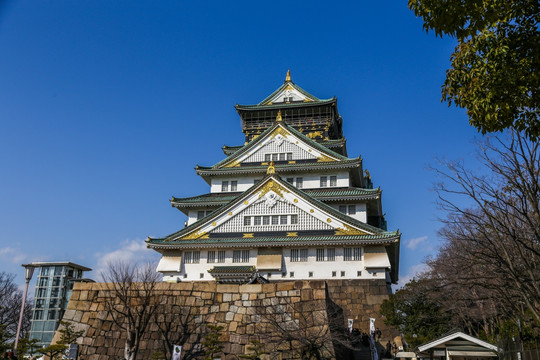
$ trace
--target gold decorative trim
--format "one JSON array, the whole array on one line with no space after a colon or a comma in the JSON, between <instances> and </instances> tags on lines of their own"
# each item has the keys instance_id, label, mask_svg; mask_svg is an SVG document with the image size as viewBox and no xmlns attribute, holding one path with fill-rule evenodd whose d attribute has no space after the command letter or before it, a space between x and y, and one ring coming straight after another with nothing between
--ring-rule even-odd
<instances>
[{"instance_id":1,"label":"gold decorative trim","mask_svg":"<svg viewBox=\"0 0 540 360\"><path fill-rule=\"evenodd\" d=\"M275 174L276 170L275 172L274 161L271 161L267 169L267 174Z\"/></svg>"},{"instance_id":2,"label":"gold decorative trim","mask_svg":"<svg viewBox=\"0 0 540 360\"><path fill-rule=\"evenodd\" d=\"M290 237L298 237L298 232L287 232L287 235L285 236Z\"/></svg>"},{"instance_id":3,"label":"gold decorative trim","mask_svg":"<svg viewBox=\"0 0 540 360\"><path fill-rule=\"evenodd\" d=\"M318 158L317 162L331 162L336 161L336 160L329 157L323 154L321 154Z\"/></svg>"},{"instance_id":4,"label":"gold decorative trim","mask_svg":"<svg viewBox=\"0 0 540 360\"><path fill-rule=\"evenodd\" d=\"M200 238L207 235L207 232L205 232L201 230L188 234L180 239L187 240L191 240Z\"/></svg>"},{"instance_id":5,"label":"gold decorative trim","mask_svg":"<svg viewBox=\"0 0 540 360\"><path fill-rule=\"evenodd\" d=\"M289 163L287 164L296 164L296 161L292 160L287 162Z\"/></svg>"},{"instance_id":6,"label":"gold decorative trim","mask_svg":"<svg viewBox=\"0 0 540 360\"><path fill-rule=\"evenodd\" d=\"M279 110L277 115L276 118L276 122L282 122L282 115L281 110Z\"/></svg>"},{"instance_id":7,"label":"gold decorative trim","mask_svg":"<svg viewBox=\"0 0 540 360\"><path fill-rule=\"evenodd\" d=\"M236 167L239 166L239 165L241 161L242 160L238 159L234 161L232 161L232 162L225 165L222 167L228 168L232 167Z\"/></svg>"},{"instance_id":8,"label":"gold decorative trim","mask_svg":"<svg viewBox=\"0 0 540 360\"><path fill-rule=\"evenodd\" d=\"M229 212L228 215L231 216L232 216L232 212Z\"/></svg>"},{"instance_id":9,"label":"gold decorative trim","mask_svg":"<svg viewBox=\"0 0 540 360\"><path fill-rule=\"evenodd\" d=\"M291 82L291 80L290 69L288 69L285 80L287 82Z\"/></svg>"},{"instance_id":10,"label":"gold decorative trim","mask_svg":"<svg viewBox=\"0 0 540 360\"><path fill-rule=\"evenodd\" d=\"M258 197L259 199L262 197L267 193L270 191L273 191L281 197L283 198L283 194L282 190L280 186L276 186L274 185L279 185L273 181L275 180L269 180L261 189Z\"/></svg>"},{"instance_id":11,"label":"gold decorative trim","mask_svg":"<svg viewBox=\"0 0 540 360\"><path fill-rule=\"evenodd\" d=\"M254 237L254 233L244 233L243 236L243 238L252 238Z\"/></svg>"},{"instance_id":12,"label":"gold decorative trim","mask_svg":"<svg viewBox=\"0 0 540 360\"><path fill-rule=\"evenodd\" d=\"M346 224L343 224L341 228L336 229L335 234L333 234L337 236L342 235L369 235L368 233L354 228Z\"/></svg>"},{"instance_id":13,"label":"gold decorative trim","mask_svg":"<svg viewBox=\"0 0 540 360\"><path fill-rule=\"evenodd\" d=\"M312 132L309 132L306 136L310 138L311 139L318 138L322 138L323 136L322 132L320 131L316 131Z\"/></svg>"},{"instance_id":14,"label":"gold decorative trim","mask_svg":"<svg viewBox=\"0 0 540 360\"><path fill-rule=\"evenodd\" d=\"M271 139L275 138L277 135L281 135L285 137L285 136L290 135L291 135L289 132L281 127L277 127L272 133L270 136Z\"/></svg>"},{"instance_id":15,"label":"gold decorative trim","mask_svg":"<svg viewBox=\"0 0 540 360\"><path fill-rule=\"evenodd\" d=\"M330 223L332 220L329 218L327 218L327 222Z\"/></svg>"},{"instance_id":16,"label":"gold decorative trim","mask_svg":"<svg viewBox=\"0 0 540 360\"><path fill-rule=\"evenodd\" d=\"M314 209L310 209L310 213L313 213L314 211Z\"/></svg>"},{"instance_id":17,"label":"gold decorative trim","mask_svg":"<svg viewBox=\"0 0 540 360\"><path fill-rule=\"evenodd\" d=\"M308 149L309 152L312 152L312 149Z\"/></svg>"},{"instance_id":18,"label":"gold decorative trim","mask_svg":"<svg viewBox=\"0 0 540 360\"><path fill-rule=\"evenodd\" d=\"M250 203L247 201L248 200L244 201L244 205L248 205Z\"/></svg>"},{"instance_id":19,"label":"gold decorative trim","mask_svg":"<svg viewBox=\"0 0 540 360\"><path fill-rule=\"evenodd\" d=\"M295 198L293 201L295 202L293 203L298 203L298 199Z\"/></svg>"},{"instance_id":20,"label":"gold decorative trim","mask_svg":"<svg viewBox=\"0 0 540 360\"><path fill-rule=\"evenodd\" d=\"M212 226L216 226L216 222L212 222Z\"/></svg>"}]
</instances>

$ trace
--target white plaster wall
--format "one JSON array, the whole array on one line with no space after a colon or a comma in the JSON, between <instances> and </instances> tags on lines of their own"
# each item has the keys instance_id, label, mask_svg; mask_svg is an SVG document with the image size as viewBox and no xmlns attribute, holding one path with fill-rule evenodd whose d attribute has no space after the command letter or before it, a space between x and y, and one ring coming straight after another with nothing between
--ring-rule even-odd
<instances>
[{"instance_id":1,"label":"white plaster wall","mask_svg":"<svg viewBox=\"0 0 540 360\"><path fill-rule=\"evenodd\" d=\"M291 173L289 174L280 172L279 174L282 179L285 180L290 177L296 178L301 177L303 178L303 189L320 188L320 176L328 176L328 186L330 181L329 176L337 176L337 187L346 187L350 186L349 176L349 172L331 172L322 174L304 173ZM237 190L241 192L248 190L254 183L254 179L262 179L263 175L262 174L258 176L234 177L213 177L211 180L211 185L210 192L213 193L221 192L222 185L222 181L229 181L229 190L230 188L230 181L234 180L238 181Z\"/></svg>"},{"instance_id":2,"label":"white plaster wall","mask_svg":"<svg viewBox=\"0 0 540 360\"><path fill-rule=\"evenodd\" d=\"M367 212L366 203L357 203L349 202L351 203L331 204L330 206L335 209L339 211L339 205L355 205L356 207L356 214L352 216L351 217L355 219L364 223L367 223Z\"/></svg>"},{"instance_id":3,"label":"white plaster wall","mask_svg":"<svg viewBox=\"0 0 540 360\"><path fill-rule=\"evenodd\" d=\"M343 248L335 247L336 254L335 261L316 261L316 248L308 248L308 262L290 262L290 248L283 248L283 266L281 272L271 271L270 281L280 280L309 279L385 279L388 271L384 268L364 269L363 256L361 261L343 261ZM232 263L233 250L226 250L226 257L224 263L207 263L207 249L201 250L200 257L200 262L197 264L182 264L180 273L172 272L163 272L164 277L163 281L213 281L214 279L207 271L215 266L246 266L257 265L257 248L251 248L249 262L245 263ZM261 274L266 277L268 272L262 271ZM341 271L345 271L345 276L341 276ZM336 276L331 275L334 270L336 272ZM208 249L217 251L222 249ZM362 272L358 277L358 271ZM203 278L199 277L202 272ZM313 276L309 277L311 271ZM290 277L293 271L294 276ZM187 273L187 277L183 276Z\"/></svg>"}]
</instances>

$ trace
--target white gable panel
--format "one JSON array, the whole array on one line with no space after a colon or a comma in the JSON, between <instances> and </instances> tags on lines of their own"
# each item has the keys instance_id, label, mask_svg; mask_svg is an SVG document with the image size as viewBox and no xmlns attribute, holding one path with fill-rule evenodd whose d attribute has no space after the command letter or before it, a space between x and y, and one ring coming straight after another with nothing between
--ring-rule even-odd
<instances>
[{"instance_id":1,"label":"white gable panel","mask_svg":"<svg viewBox=\"0 0 540 360\"><path fill-rule=\"evenodd\" d=\"M316 159L317 157L312 154L289 140L279 135L258 148L255 153L246 158L245 158L243 162L261 162L265 161L265 154L284 153L292 153L292 160L297 160Z\"/></svg>"},{"instance_id":2,"label":"white gable panel","mask_svg":"<svg viewBox=\"0 0 540 360\"><path fill-rule=\"evenodd\" d=\"M276 103L287 101L303 101L307 99L311 101L311 99L309 99L303 94L289 85L282 91L277 94L271 99L270 100L271 102Z\"/></svg>"},{"instance_id":3,"label":"white gable panel","mask_svg":"<svg viewBox=\"0 0 540 360\"><path fill-rule=\"evenodd\" d=\"M221 225L215 228L212 232L224 233L233 232L249 232L274 231L286 231L315 230L329 230L334 229L330 225L314 217L295 206L284 201L279 200L270 208L262 198L261 201L250 206ZM244 226L244 217L252 215L290 215L294 214L298 216L298 224L276 225L256 225Z\"/></svg>"}]
</instances>

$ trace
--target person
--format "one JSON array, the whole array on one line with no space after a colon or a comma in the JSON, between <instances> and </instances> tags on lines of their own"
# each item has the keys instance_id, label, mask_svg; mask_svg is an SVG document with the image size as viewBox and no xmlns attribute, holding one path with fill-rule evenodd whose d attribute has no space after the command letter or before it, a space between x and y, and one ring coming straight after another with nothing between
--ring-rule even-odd
<instances>
[{"instance_id":1,"label":"person","mask_svg":"<svg viewBox=\"0 0 540 360\"><path fill-rule=\"evenodd\" d=\"M17 358L13 352L9 352L8 355L8 359L18 360L17 359Z\"/></svg>"}]
</instances>

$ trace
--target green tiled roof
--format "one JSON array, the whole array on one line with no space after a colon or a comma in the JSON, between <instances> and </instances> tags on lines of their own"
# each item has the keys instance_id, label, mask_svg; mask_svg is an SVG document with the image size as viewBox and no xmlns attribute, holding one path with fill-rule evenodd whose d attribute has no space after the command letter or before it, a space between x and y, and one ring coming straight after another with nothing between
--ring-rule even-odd
<instances>
[{"instance_id":1,"label":"green tiled roof","mask_svg":"<svg viewBox=\"0 0 540 360\"><path fill-rule=\"evenodd\" d=\"M180 240L171 241L166 238L156 239L150 238L146 241L149 247L154 248L174 248L183 247L187 248L200 247L218 247L222 246L226 247L235 246L236 243L238 247L247 246L258 246L262 244L265 246L283 246L296 244L300 243L318 245L354 244L359 245L368 245L391 244L395 243L399 240L400 234L396 232L384 232L384 233L373 235L344 235L336 236L336 235L285 237L270 237L244 238L222 238L202 239Z\"/></svg>"},{"instance_id":2,"label":"green tiled roof","mask_svg":"<svg viewBox=\"0 0 540 360\"><path fill-rule=\"evenodd\" d=\"M256 106L261 106L266 103L268 102L276 95L280 92L285 90L288 86L290 86L304 95L314 101L321 101L320 99L309 93L296 84L289 78L287 78L281 86L263 100L257 105L253 105Z\"/></svg>"},{"instance_id":3,"label":"green tiled roof","mask_svg":"<svg viewBox=\"0 0 540 360\"><path fill-rule=\"evenodd\" d=\"M256 271L256 270L255 266L214 266L212 269L208 270L209 273L214 274L229 274L233 273L235 274L250 273L250 274Z\"/></svg>"},{"instance_id":4,"label":"green tiled roof","mask_svg":"<svg viewBox=\"0 0 540 360\"><path fill-rule=\"evenodd\" d=\"M303 102L279 103L274 103L270 105L237 105L234 107L238 110L266 110L287 108L302 107L308 107L315 106L328 105L337 101L334 97L330 99L318 100L319 101Z\"/></svg>"},{"instance_id":5,"label":"green tiled roof","mask_svg":"<svg viewBox=\"0 0 540 360\"><path fill-rule=\"evenodd\" d=\"M348 187L346 188L328 188L306 189L303 190L305 193L319 200L323 201L331 199L342 198L348 199L353 198L357 198L361 200L368 199L374 199L381 195L381 189L369 189ZM177 198L173 197L170 202L173 204L181 204L185 206L198 206L223 205L233 200L242 193L236 192L234 193L210 193L193 197Z\"/></svg>"}]
</instances>

